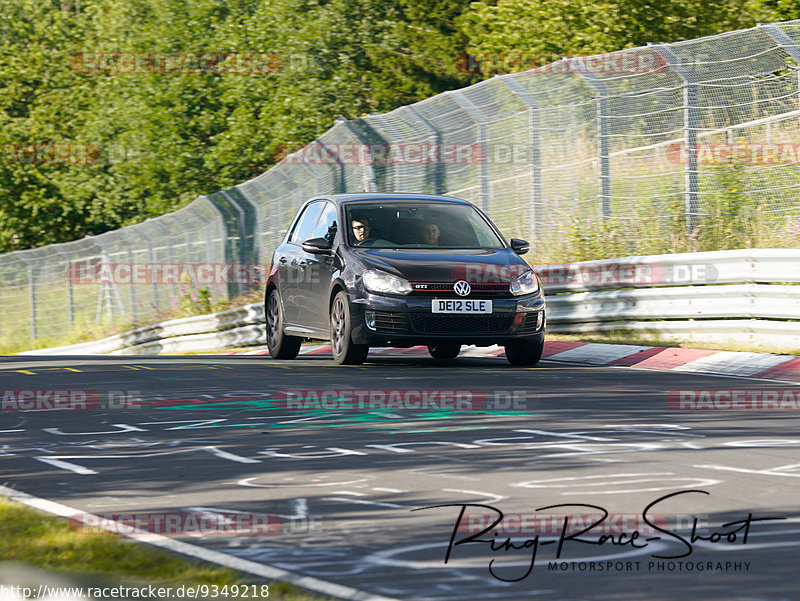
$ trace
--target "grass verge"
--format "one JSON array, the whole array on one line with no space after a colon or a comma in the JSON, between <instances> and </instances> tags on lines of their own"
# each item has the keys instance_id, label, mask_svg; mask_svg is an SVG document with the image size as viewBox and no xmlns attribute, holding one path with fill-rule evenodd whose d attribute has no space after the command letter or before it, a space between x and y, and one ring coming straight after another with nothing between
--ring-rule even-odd
<instances>
[{"instance_id":1,"label":"grass verge","mask_svg":"<svg viewBox=\"0 0 800 601\"><path fill-rule=\"evenodd\" d=\"M138 586L225 585L263 583L258 579L228 568L188 559L132 541L111 533L85 533L71 527L68 520L39 513L21 504L0 496L0 561L19 562L40 569L83 580L95 579L114 585ZM313 596L285 583L269 582L269 599L281 601L323 601L322 597Z\"/></svg>"}]
</instances>

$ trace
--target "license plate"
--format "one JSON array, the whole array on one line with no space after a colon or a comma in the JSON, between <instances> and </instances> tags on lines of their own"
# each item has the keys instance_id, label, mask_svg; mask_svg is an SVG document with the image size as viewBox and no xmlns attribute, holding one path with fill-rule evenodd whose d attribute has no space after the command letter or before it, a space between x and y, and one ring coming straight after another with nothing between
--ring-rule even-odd
<instances>
[{"instance_id":1,"label":"license plate","mask_svg":"<svg viewBox=\"0 0 800 601\"><path fill-rule=\"evenodd\" d=\"M470 313L475 314L492 313L492 300L474 300L452 299L432 299L432 313Z\"/></svg>"}]
</instances>

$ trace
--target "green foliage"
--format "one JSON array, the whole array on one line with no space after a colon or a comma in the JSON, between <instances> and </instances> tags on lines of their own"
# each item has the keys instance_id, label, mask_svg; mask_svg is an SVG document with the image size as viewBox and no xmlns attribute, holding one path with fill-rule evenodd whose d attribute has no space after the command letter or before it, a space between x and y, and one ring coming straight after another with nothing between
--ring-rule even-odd
<instances>
[{"instance_id":1,"label":"green foliage","mask_svg":"<svg viewBox=\"0 0 800 601\"><path fill-rule=\"evenodd\" d=\"M751 8L761 22L782 21L800 19L800 2L797 0L755 0Z\"/></svg>"},{"instance_id":2,"label":"green foliage","mask_svg":"<svg viewBox=\"0 0 800 601\"><path fill-rule=\"evenodd\" d=\"M452 89L460 88L490 74L469 73L462 61L466 52L526 52L548 58L610 51L656 41L674 41L751 25L756 22L800 17L798 0L751 0L742 4L731 0L667 0L660 2L589 0L386 0L162 0L0 0L0 219L0 253L97 234L180 208L198 195L220 190L254 177L325 131L339 114L349 118L388 110ZM208 52L223 57L216 68L166 72L163 68L124 73L98 58L98 53L182 53L188 62ZM266 68L236 73L231 55L267 57ZM576 238L576 245L594 253L594 243Z\"/></svg>"},{"instance_id":3,"label":"green foliage","mask_svg":"<svg viewBox=\"0 0 800 601\"><path fill-rule=\"evenodd\" d=\"M474 76L458 71L456 58L467 43L454 22L470 6L465 0L378 3L367 0L236 0L224 3L214 0L83 0L79 5L29 0L0 0L0 151L0 252L25 248L96 234L180 208L198 195L229 187L265 171L287 152L305 145L326 130L339 114L352 118L368 112L383 111L473 82ZM165 66L124 73L113 53L181 53L189 66L188 53L269 57L268 68L236 71L233 59L220 61L218 69L167 71ZM66 160L53 160L54 146L69 155Z\"/></svg>"},{"instance_id":4,"label":"green foliage","mask_svg":"<svg viewBox=\"0 0 800 601\"><path fill-rule=\"evenodd\" d=\"M471 11L461 18L461 27L469 35L471 51L486 52L521 51L546 57L575 56L606 52L644 45L648 42L670 42L719 33L732 29L754 25L755 21L743 5L735 0L666 0L656 3L639 0L499 0L495 2L473 3Z\"/></svg>"}]
</instances>

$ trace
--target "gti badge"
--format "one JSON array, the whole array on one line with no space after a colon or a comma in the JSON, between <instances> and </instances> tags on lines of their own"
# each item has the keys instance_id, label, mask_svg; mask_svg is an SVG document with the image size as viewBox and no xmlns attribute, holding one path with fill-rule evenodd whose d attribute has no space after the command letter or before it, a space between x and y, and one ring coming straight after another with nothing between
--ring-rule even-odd
<instances>
[{"instance_id":1,"label":"gti badge","mask_svg":"<svg viewBox=\"0 0 800 601\"><path fill-rule=\"evenodd\" d=\"M469 295L471 290L470 284L464 280L460 280L454 284L453 288L456 294L463 297Z\"/></svg>"}]
</instances>

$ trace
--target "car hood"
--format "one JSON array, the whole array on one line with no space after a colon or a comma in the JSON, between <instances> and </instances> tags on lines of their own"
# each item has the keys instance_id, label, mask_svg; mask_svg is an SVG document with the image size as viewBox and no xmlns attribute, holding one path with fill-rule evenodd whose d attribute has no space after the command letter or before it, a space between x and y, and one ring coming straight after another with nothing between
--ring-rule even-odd
<instances>
[{"instance_id":1,"label":"car hood","mask_svg":"<svg viewBox=\"0 0 800 601\"><path fill-rule=\"evenodd\" d=\"M364 263L365 269L374 268L392 273L414 282L452 282L464 279L471 283L478 282L509 282L530 268L518 255L509 249L394 249L352 248L352 252Z\"/></svg>"}]
</instances>

